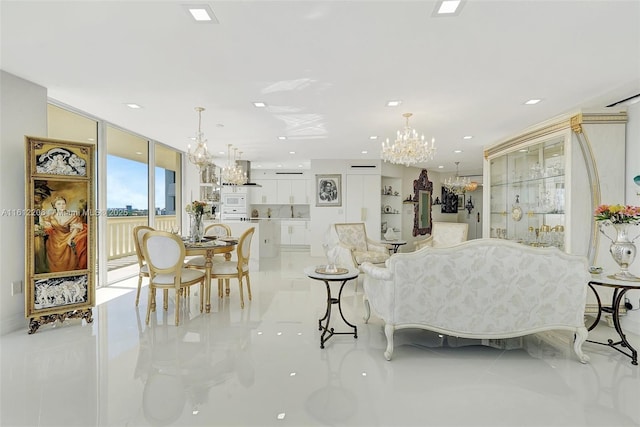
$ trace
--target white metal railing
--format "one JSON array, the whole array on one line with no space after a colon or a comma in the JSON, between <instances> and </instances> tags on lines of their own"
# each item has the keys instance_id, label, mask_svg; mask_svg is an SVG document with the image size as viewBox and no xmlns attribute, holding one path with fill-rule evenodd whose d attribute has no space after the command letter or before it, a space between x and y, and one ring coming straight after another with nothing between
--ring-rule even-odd
<instances>
[{"instance_id":1,"label":"white metal railing","mask_svg":"<svg viewBox=\"0 0 640 427\"><path fill-rule=\"evenodd\" d=\"M107 217L107 224L106 240L107 252L107 259L111 260L135 254L135 244L133 238L133 230L136 226L148 224L148 216L125 216L123 217ZM178 228L176 215L160 215L155 217L155 229L165 231L171 231Z\"/></svg>"}]
</instances>

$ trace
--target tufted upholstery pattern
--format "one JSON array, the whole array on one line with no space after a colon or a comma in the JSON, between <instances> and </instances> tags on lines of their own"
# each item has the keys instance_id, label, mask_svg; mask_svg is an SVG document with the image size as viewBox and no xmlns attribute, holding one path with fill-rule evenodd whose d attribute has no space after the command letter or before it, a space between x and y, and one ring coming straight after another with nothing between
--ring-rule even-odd
<instances>
[{"instance_id":1,"label":"tufted upholstery pattern","mask_svg":"<svg viewBox=\"0 0 640 427\"><path fill-rule=\"evenodd\" d=\"M573 330L578 336L574 349L582 362L589 359L581 353L581 345L587 335L583 320L589 278L587 258L567 254L555 248L533 248L505 240L493 239L477 239L447 248L426 247L415 252L393 255L384 268L365 263L361 268L364 273L364 289L371 306L384 321L388 344L385 356L390 359L393 348L393 331L398 328L414 327L428 329L449 335L471 338L509 338L546 330L558 329Z\"/></svg>"},{"instance_id":2,"label":"tufted upholstery pattern","mask_svg":"<svg viewBox=\"0 0 640 427\"><path fill-rule=\"evenodd\" d=\"M435 247L447 247L466 241L468 234L468 223L433 222L432 229L432 234L423 240L419 240L414 243L417 251L418 250L426 246Z\"/></svg>"},{"instance_id":3,"label":"tufted upholstery pattern","mask_svg":"<svg viewBox=\"0 0 640 427\"><path fill-rule=\"evenodd\" d=\"M382 264L389 259L389 251L385 246L372 240L367 237L365 223L336 223L331 227L328 246L327 256L336 260L336 264L347 267L358 268L362 263L367 262L374 264Z\"/></svg>"}]
</instances>

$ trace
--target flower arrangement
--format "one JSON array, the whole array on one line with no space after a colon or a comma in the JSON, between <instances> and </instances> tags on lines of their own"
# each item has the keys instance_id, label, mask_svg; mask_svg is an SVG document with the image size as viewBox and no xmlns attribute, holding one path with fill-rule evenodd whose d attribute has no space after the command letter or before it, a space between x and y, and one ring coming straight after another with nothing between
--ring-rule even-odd
<instances>
[{"instance_id":1,"label":"flower arrangement","mask_svg":"<svg viewBox=\"0 0 640 427\"><path fill-rule=\"evenodd\" d=\"M185 209L188 214L197 216L198 217L202 216L204 212L204 209L207 205L207 203L202 201L192 201L190 204L186 205Z\"/></svg>"},{"instance_id":2,"label":"flower arrangement","mask_svg":"<svg viewBox=\"0 0 640 427\"><path fill-rule=\"evenodd\" d=\"M632 223L630 224L640 223L640 207L627 205L627 206L618 204L614 205L601 205L594 211L595 221L603 221L608 220L614 224L619 224Z\"/></svg>"}]
</instances>

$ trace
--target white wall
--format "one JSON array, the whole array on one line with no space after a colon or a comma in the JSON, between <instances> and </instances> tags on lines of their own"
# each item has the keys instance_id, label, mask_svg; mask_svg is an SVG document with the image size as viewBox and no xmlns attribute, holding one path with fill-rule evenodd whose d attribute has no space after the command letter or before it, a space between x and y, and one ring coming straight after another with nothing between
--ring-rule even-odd
<instances>
[{"instance_id":1,"label":"white wall","mask_svg":"<svg viewBox=\"0 0 640 427\"><path fill-rule=\"evenodd\" d=\"M0 220L0 300L0 335L23 328L27 330L27 322L24 316L24 289L25 263L24 259L25 243L25 217L7 214L8 210L25 209L25 135L43 137L47 136L47 89L0 70L0 166L2 186L0 184L0 209L3 213ZM11 296L11 285L12 281L23 281L22 293Z\"/></svg>"},{"instance_id":2,"label":"white wall","mask_svg":"<svg viewBox=\"0 0 640 427\"><path fill-rule=\"evenodd\" d=\"M626 136L625 195L625 204L629 205L640 206L640 190L640 186L635 185L633 179L635 176L640 175L640 103L636 103L628 107L628 119ZM626 296L632 304L634 310L629 312L621 321L624 330L640 336L640 290L635 290L627 292ZM634 262L629 269L632 274L640 277L640 254L637 254ZM636 248L640 250L640 238L636 242Z\"/></svg>"}]
</instances>

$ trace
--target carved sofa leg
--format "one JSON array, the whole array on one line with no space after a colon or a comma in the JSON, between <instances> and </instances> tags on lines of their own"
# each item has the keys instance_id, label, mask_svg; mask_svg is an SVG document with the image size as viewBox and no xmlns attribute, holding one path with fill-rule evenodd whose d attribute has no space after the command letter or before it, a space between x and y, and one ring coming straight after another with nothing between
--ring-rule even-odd
<instances>
[{"instance_id":1,"label":"carved sofa leg","mask_svg":"<svg viewBox=\"0 0 640 427\"><path fill-rule=\"evenodd\" d=\"M394 344L393 341L393 337L395 329L395 326L391 324L386 324L385 327L385 333L387 341L387 347L385 352L383 353L387 361L391 360L393 352L393 348Z\"/></svg>"},{"instance_id":2,"label":"carved sofa leg","mask_svg":"<svg viewBox=\"0 0 640 427\"><path fill-rule=\"evenodd\" d=\"M365 314L363 318L366 324L369 320L370 319L371 311L369 301L365 293L363 296L363 303L365 310Z\"/></svg>"},{"instance_id":3,"label":"carved sofa leg","mask_svg":"<svg viewBox=\"0 0 640 427\"><path fill-rule=\"evenodd\" d=\"M581 363L586 363L590 360L589 356L585 355L582 350L582 345L586 340L588 336L588 332L585 326L580 328L577 328L574 343L574 350L579 359Z\"/></svg>"}]
</instances>

